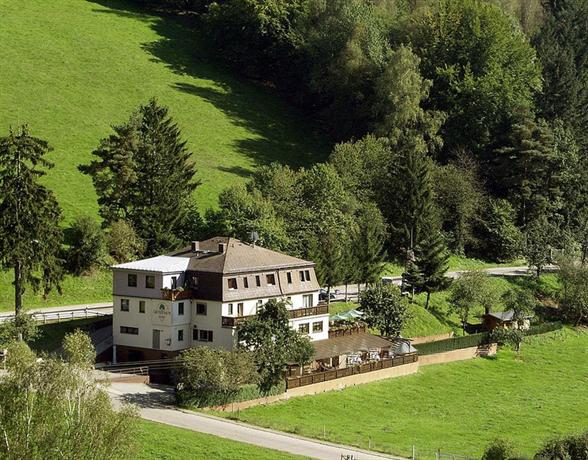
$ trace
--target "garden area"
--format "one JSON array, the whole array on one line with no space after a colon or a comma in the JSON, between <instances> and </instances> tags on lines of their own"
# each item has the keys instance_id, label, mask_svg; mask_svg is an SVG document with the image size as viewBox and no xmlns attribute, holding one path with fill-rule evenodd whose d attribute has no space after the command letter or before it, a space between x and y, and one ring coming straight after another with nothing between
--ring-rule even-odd
<instances>
[{"instance_id":1,"label":"garden area","mask_svg":"<svg viewBox=\"0 0 588 460\"><path fill-rule=\"evenodd\" d=\"M260 406L242 411L237 416L240 421L298 434L409 457L414 444L420 458L434 458L436 449L461 455L479 458L488 444L496 438L504 438L512 441L524 455L533 455L546 440L560 435L579 434L588 426L588 399L586 395L588 368L588 331L567 328L550 333L526 338L518 358L511 349L501 349L496 357L424 367L415 375L347 388L341 391L294 399L266 406Z\"/></svg>"}]
</instances>

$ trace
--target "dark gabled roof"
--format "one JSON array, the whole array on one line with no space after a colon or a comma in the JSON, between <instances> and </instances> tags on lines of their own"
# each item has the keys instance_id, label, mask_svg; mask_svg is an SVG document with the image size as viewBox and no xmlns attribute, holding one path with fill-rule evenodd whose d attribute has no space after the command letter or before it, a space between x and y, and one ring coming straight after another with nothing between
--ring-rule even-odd
<instances>
[{"instance_id":1,"label":"dark gabled roof","mask_svg":"<svg viewBox=\"0 0 588 460\"><path fill-rule=\"evenodd\" d=\"M199 250L195 252L189 247L178 250L168 255L175 257L185 257L190 259L187 269L191 271L230 274L283 268L313 266L312 262L287 255L255 245L246 244L235 238L225 237L215 237L199 243ZM224 244L224 252L219 251L219 244Z\"/></svg>"},{"instance_id":2,"label":"dark gabled roof","mask_svg":"<svg viewBox=\"0 0 588 460\"><path fill-rule=\"evenodd\" d=\"M386 349L394 345L394 343L378 336L367 333L356 333L358 334L347 335L311 342L315 352L315 359L323 359L347 354L374 348L378 349L382 348Z\"/></svg>"}]
</instances>

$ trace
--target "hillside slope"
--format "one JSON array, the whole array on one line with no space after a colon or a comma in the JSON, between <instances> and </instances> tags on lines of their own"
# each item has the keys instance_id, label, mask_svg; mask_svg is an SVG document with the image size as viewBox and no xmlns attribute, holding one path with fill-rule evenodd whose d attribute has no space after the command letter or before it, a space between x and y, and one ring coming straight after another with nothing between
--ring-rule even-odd
<instances>
[{"instance_id":1,"label":"hillside slope","mask_svg":"<svg viewBox=\"0 0 588 460\"><path fill-rule=\"evenodd\" d=\"M329 149L311 134L310 128L295 111L264 89L235 78L206 58L189 29L174 19L147 15L133 9L130 3L117 0L27 0L23 2L0 0L0 63L0 135L5 135L10 127L26 122L35 134L48 140L55 149L50 158L57 164L45 181L56 193L68 221L78 214L97 215L96 198L90 179L77 172L78 164L88 162L100 139L110 134L110 124L124 122L134 108L154 96L170 107L172 115L182 128L199 170L198 178L204 183L195 194L202 208L214 206L219 192L229 184L243 180L258 165L273 161L299 166L324 158Z\"/></svg>"}]
</instances>

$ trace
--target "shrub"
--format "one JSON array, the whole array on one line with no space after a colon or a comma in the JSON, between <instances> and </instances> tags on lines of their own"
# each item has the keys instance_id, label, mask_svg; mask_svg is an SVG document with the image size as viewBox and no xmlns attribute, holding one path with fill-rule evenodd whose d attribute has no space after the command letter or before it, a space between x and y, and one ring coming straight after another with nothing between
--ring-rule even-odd
<instances>
[{"instance_id":1,"label":"shrub","mask_svg":"<svg viewBox=\"0 0 588 460\"><path fill-rule=\"evenodd\" d=\"M30 315L22 312L17 314L9 320L0 324L0 343L5 345L12 342L21 340L28 343L33 342L38 335L38 326L36 320Z\"/></svg>"},{"instance_id":2,"label":"shrub","mask_svg":"<svg viewBox=\"0 0 588 460\"><path fill-rule=\"evenodd\" d=\"M77 328L75 331L66 335L63 340L63 349L66 360L70 363L81 367L90 368L94 365L96 358L96 352L89 335Z\"/></svg>"},{"instance_id":3,"label":"shrub","mask_svg":"<svg viewBox=\"0 0 588 460\"><path fill-rule=\"evenodd\" d=\"M143 255L145 248L145 243L137 234L133 227L126 220L120 220L113 223L110 230L109 239L109 253L119 263L131 261Z\"/></svg>"},{"instance_id":4,"label":"shrub","mask_svg":"<svg viewBox=\"0 0 588 460\"><path fill-rule=\"evenodd\" d=\"M194 347L183 351L180 355L181 365L178 374L178 382L176 388L176 395L179 405L203 407L224 404L234 401L245 384L256 384L256 368L250 353L244 350L230 351L205 347Z\"/></svg>"},{"instance_id":5,"label":"shrub","mask_svg":"<svg viewBox=\"0 0 588 460\"><path fill-rule=\"evenodd\" d=\"M481 460L509 460L513 459L513 446L508 442L504 440L500 439L496 439L491 443L485 451L483 455Z\"/></svg>"},{"instance_id":6,"label":"shrub","mask_svg":"<svg viewBox=\"0 0 588 460\"><path fill-rule=\"evenodd\" d=\"M586 432L578 436L572 436L562 439L556 439L546 442L541 449L535 456L535 460L588 460L588 432Z\"/></svg>"},{"instance_id":7,"label":"shrub","mask_svg":"<svg viewBox=\"0 0 588 460\"><path fill-rule=\"evenodd\" d=\"M70 230L69 240L70 246L67 252L67 260L69 270L77 275L85 273L103 262L106 254L106 240L105 235L99 224L93 219L87 216L77 217Z\"/></svg>"}]
</instances>

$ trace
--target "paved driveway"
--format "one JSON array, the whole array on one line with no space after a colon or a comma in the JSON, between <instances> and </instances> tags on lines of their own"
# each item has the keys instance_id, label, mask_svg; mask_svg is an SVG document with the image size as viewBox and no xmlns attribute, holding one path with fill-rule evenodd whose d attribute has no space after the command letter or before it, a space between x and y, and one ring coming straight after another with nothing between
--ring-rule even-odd
<instances>
[{"instance_id":1,"label":"paved driveway","mask_svg":"<svg viewBox=\"0 0 588 460\"><path fill-rule=\"evenodd\" d=\"M169 405L174 398L165 387L150 386L141 384L121 383L113 382L108 390L116 406L122 401L139 405L141 417L148 420L191 430L254 445L312 458L328 460L341 460L342 455L352 455L353 460L374 460L391 459L404 460L399 457L394 457L345 446L328 443L261 428L208 415L187 411L177 410Z\"/></svg>"}]
</instances>

